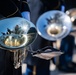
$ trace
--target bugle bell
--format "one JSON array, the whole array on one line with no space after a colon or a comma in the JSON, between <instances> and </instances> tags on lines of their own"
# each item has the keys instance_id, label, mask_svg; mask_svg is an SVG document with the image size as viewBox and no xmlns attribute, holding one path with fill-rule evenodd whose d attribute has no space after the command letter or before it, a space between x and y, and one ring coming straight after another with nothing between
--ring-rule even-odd
<instances>
[{"instance_id":1,"label":"bugle bell","mask_svg":"<svg viewBox=\"0 0 76 75\"><path fill-rule=\"evenodd\" d=\"M61 39L67 36L70 32L72 27L72 23L69 16L64 13L64 12L57 10L54 10L46 12L39 17L36 24L37 31L40 36L45 39L51 41L58 41L56 40ZM34 56L42 58L48 60L52 58L60 55L64 53L60 50L57 50L57 49L50 47L52 46L48 47L47 46L45 47L44 48L39 50L39 51L33 53L35 53Z\"/></svg>"},{"instance_id":2,"label":"bugle bell","mask_svg":"<svg viewBox=\"0 0 76 75\"><path fill-rule=\"evenodd\" d=\"M0 44L3 50L4 47L6 50L16 50L27 46L32 43L35 39L36 35L37 32L34 24L29 21L19 17L12 17L14 18L9 18L1 20L0 21Z\"/></svg>"},{"instance_id":3,"label":"bugle bell","mask_svg":"<svg viewBox=\"0 0 76 75\"><path fill-rule=\"evenodd\" d=\"M64 12L57 10L54 10L46 12L45 13L41 15L37 21L36 27L37 27L38 34L45 39L46 39L50 41L57 41L55 40L61 39L67 36L70 32L72 27L72 23L69 16L64 13Z\"/></svg>"},{"instance_id":4,"label":"bugle bell","mask_svg":"<svg viewBox=\"0 0 76 75\"><path fill-rule=\"evenodd\" d=\"M23 18L17 17L13 17L11 18L7 18L0 20L0 48L3 50L7 50L14 53L14 66L16 69L20 67L22 62L25 58L26 54L27 50L26 52L26 47L30 45L35 39L37 35L36 36L37 32L35 26L33 23Z\"/></svg>"}]
</instances>

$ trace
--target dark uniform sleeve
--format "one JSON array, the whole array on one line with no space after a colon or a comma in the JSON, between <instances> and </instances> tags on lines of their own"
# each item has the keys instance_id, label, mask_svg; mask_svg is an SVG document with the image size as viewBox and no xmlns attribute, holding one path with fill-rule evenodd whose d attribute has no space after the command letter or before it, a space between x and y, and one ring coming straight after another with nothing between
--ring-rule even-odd
<instances>
[{"instance_id":1,"label":"dark uniform sleeve","mask_svg":"<svg viewBox=\"0 0 76 75\"><path fill-rule=\"evenodd\" d=\"M73 8L76 8L76 0L64 0L65 4L66 11Z\"/></svg>"},{"instance_id":2,"label":"dark uniform sleeve","mask_svg":"<svg viewBox=\"0 0 76 75\"><path fill-rule=\"evenodd\" d=\"M10 0L7 0L3 1L5 0L0 0L0 14L1 14L5 17L20 16L21 16L20 13L19 9L18 8L14 3L14 2Z\"/></svg>"},{"instance_id":3,"label":"dark uniform sleeve","mask_svg":"<svg viewBox=\"0 0 76 75\"><path fill-rule=\"evenodd\" d=\"M46 9L51 10L55 10L60 8L60 0L41 0L44 5L46 8Z\"/></svg>"},{"instance_id":4,"label":"dark uniform sleeve","mask_svg":"<svg viewBox=\"0 0 76 75\"><path fill-rule=\"evenodd\" d=\"M22 0L21 12L28 11L30 12L30 10L26 0Z\"/></svg>"}]
</instances>

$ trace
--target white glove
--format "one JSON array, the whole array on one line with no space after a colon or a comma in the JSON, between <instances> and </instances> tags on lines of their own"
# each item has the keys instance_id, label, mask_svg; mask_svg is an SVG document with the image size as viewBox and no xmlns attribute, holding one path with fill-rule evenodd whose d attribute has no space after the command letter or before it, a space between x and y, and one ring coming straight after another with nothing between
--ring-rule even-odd
<instances>
[{"instance_id":1,"label":"white glove","mask_svg":"<svg viewBox=\"0 0 76 75\"><path fill-rule=\"evenodd\" d=\"M21 13L22 17L30 21L30 13L31 12L25 11Z\"/></svg>"},{"instance_id":2,"label":"white glove","mask_svg":"<svg viewBox=\"0 0 76 75\"><path fill-rule=\"evenodd\" d=\"M65 12L65 6L63 4L61 7L61 11L64 12Z\"/></svg>"}]
</instances>

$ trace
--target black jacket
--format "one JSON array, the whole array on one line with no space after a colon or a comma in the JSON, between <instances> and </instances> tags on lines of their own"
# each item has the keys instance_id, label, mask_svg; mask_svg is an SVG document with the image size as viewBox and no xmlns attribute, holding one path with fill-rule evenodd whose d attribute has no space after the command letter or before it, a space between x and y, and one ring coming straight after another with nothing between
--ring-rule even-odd
<instances>
[{"instance_id":1,"label":"black jacket","mask_svg":"<svg viewBox=\"0 0 76 75\"><path fill-rule=\"evenodd\" d=\"M64 0L66 11L72 8L76 8L76 0Z\"/></svg>"},{"instance_id":2,"label":"black jacket","mask_svg":"<svg viewBox=\"0 0 76 75\"><path fill-rule=\"evenodd\" d=\"M0 16L1 19L5 17L5 18L8 18L8 17L23 17L21 16L21 12L23 12L23 11L29 11L29 7L27 3L26 0L0 0L0 13L2 16ZM17 69L15 69L13 64L13 52L7 51L6 50L0 49L0 75L22 75L22 70L21 67ZM2 17L3 16L3 17ZM11 22L12 23L12 22Z\"/></svg>"},{"instance_id":3,"label":"black jacket","mask_svg":"<svg viewBox=\"0 0 76 75\"><path fill-rule=\"evenodd\" d=\"M5 0L0 0L0 14L1 14L6 17L10 17L21 16L21 12L25 11L29 11L29 8L27 3L26 0L7 0L3 1Z\"/></svg>"}]
</instances>

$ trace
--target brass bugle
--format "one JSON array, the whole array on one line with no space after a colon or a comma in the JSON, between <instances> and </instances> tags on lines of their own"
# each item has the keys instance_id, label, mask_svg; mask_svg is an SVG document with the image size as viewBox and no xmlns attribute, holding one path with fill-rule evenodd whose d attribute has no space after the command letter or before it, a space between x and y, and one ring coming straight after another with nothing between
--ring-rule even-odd
<instances>
[{"instance_id":1,"label":"brass bugle","mask_svg":"<svg viewBox=\"0 0 76 75\"><path fill-rule=\"evenodd\" d=\"M39 17L36 24L37 29L38 33L41 37L50 41L55 41L59 39L61 39L67 36L70 32L72 27L72 23L70 17L68 15L61 11L57 10L54 10L46 12Z\"/></svg>"}]
</instances>

